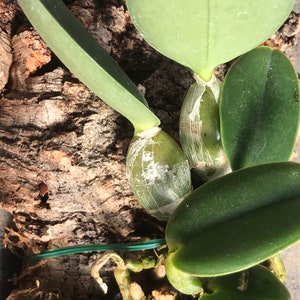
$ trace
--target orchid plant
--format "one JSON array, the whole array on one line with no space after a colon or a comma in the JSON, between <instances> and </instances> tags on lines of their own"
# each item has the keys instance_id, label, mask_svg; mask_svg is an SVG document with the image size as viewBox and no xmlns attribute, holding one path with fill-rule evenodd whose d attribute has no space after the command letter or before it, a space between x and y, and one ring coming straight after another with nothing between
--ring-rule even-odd
<instances>
[{"instance_id":1,"label":"orchid plant","mask_svg":"<svg viewBox=\"0 0 300 300\"><path fill-rule=\"evenodd\" d=\"M145 99L125 73L89 34L70 12L61 0L17 0L29 20L45 41L71 72L105 102L129 120L134 126L134 135L127 154L127 174L134 193L146 211L160 220L167 221L165 236L167 250L164 256L167 276L171 284L182 293L196 295L202 300L249 299L289 300L289 294L282 282L281 262L278 253L300 239L300 164L288 162L294 147L299 125L299 86L296 74L290 61L280 52L267 47L257 47L280 28L294 6L294 0L221 0L174 0L170 1L152 0L127 0L127 5L134 24L146 41L162 54L191 69L194 74L195 81L188 90L182 106L180 122L180 146L166 133L159 128L160 121L149 108ZM222 82L214 76L214 70L217 66L237 58ZM192 191L190 168L196 168L204 184ZM122 279L126 268L115 255L106 255L107 259L114 258L122 267ZM124 299L131 299L132 295L127 291L123 293ZM265 267L264 261L270 261L271 268ZM38 254L29 260L44 258Z\"/></svg>"}]
</instances>

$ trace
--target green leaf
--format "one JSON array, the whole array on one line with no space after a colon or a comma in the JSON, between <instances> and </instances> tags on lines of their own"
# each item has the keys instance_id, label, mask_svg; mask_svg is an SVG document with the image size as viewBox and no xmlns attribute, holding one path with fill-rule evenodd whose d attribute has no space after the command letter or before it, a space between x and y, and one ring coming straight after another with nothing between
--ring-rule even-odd
<instances>
[{"instance_id":1,"label":"green leaf","mask_svg":"<svg viewBox=\"0 0 300 300\"><path fill-rule=\"evenodd\" d=\"M199 294L203 292L203 286L201 278L188 273L183 272L174 266L174 265L171 260L172 254L169 254L165 262L166 273L168 280L174 288L175 288L179 291L184 294L194 295Z\"/></svg>"},{"instance_id":2,"label":"green leaf","mask_svg":"<svg viewBox=\"0 0 300 300\"><path fill-rule=\"evenodd\" d=\"M166 230L166 239L170 254L174 253L172 261L177 269L199 276L218 276L236 272L255 265L276 254L300 239L300 164L287 162L260 165L235 171L218 179L210 181L194 191L179 205L169 220Z\"/></svg>"},{"instance_id":3,"label":"green leaf","mask_svg":"<svg viewBox=\"0 0 300 300\"><path fill-rule=\"evenodd\" d=\"M221 136L224 149L231 164L232 170L263 163L288 160L294 148L298 130L299 122L299 88L297 76L290 61L280 52L267 47L260 47L242 56L231 68L225 78L221 95L220 106L221 128Z\"/></svg>"},{"instance_id":4,"label":"green leaf","mask_svg":"<svg viewBox=\"0 0 300 300\"><path fill-rule=\"evenodd\" d=\"M262 266L256 266L246 271L225 276L217 277L210 280L207 287L210 293L206 293L198 300L287 300L291 299L288 290L280 280L271 272L266 268Z\"/></svg>"},{"instance_id":5,"label":"green leaf","mask_svg":"<svg viewBox=\"0 0 300 300\"><path fill-rule=\"evenodd\" d=\"M215 67L219 64L224 63L254 48L271 36L284 22L293 8L294 0L245 0L241 1L231 0L174 0L170 1L154 0L126 0L134 24L148 43L164 55L190 68L205 80L209 80Z\"/></svg>"},{"instance_id":6,"label":"green leaf","mask_svg":"<svg viewBox=\"0 0 300 300\"><path fill-rule=\"evenodd\" d=\"M29 20L50 48L71 72L98 96L110 106L129 120L135 128L136 132L140 132L160 124L159 120L151 111L147 106L146 101L131 80L121 68L110 56L92 37L71 13L62 0L18 0L19 4Z\"/></svg>"}]
</instances>

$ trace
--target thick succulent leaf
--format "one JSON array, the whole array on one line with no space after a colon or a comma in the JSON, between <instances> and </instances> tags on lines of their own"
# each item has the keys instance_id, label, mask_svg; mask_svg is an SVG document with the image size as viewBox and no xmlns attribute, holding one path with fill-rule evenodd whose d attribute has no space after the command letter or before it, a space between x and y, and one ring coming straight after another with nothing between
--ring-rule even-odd
<instances>
[{"instance_id":1,"label":"thick succulent leaf","mask_svg":"<svg viewBox=\"0 0 300 300\"><path fill-rule=\"evenodd\" d=\"M223 146L232 168L237 169L263 163L289 160L294 147L299 125L299 88L297 76L289 60L280 52L267 47L259 47L242 56L232 67L227 74L223 84L220 103L221 135Z\"/></svg>"},{"instance_id":2,"label":"thick succulent leaf","mask_svg":"<svg viewBox=\"0 0 300 300\"><path fill-rule=\"evenodd\" d=\"M271 36L281 25L288 16L294 5L294 0L245 0L241 1L231 0L174 0L170 1L154 0L126 0L132 20L147 42L164 55L190 68L205 80L209 80L213 70L218 64L226 62L254 48Z\"/></svg>"},{"instance_id":3,"label":"thick succulent leaf","mask_svg":"<svg viewBox=\"0 0 300 300\"><path fill-rule=\"evenodd\" d=\"M179 291L184 294L195 295L202 293L203 293L203 284L201 278L188 273L183 272L177 268L176 268L172 262L172 254L169 254L165 262L166 273L168 280L172 285L174 287Z\"/></svg>"},{"instance_id":4,"label":"thick succulent leaf","mask_svg":"<svg viewBox=\"0 0 300 300\"><path fill-rule=\"evenodd\" d=\"M236 171L205 184L190 194L177 208L169 220L166 230L166 240L172 257L172 261L177 268L185 272L200 276L218 276L236 272L254 265L276 254L300 239L300 164L287 162L260 165Z\"/></svg>"},{"instance_id":5,"label":"thick succulent leaf","mask_svg":"<svg viewBox=\"0 0 300 300\"><path fill-rule=\"evenodd\" d=\"M204 293L202 297L198 300L287 300L291 299L288 290L280 280L271 272L266 268L262 266L256 266L246 271L230 275L212 278L209 282L208 287L209 293Z\"/></svg>"}]
</instances>

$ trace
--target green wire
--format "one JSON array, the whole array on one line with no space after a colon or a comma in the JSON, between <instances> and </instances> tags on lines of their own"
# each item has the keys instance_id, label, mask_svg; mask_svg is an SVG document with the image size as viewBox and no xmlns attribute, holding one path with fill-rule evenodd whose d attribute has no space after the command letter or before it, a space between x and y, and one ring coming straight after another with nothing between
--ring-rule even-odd
<instances>
[{"instance_id":1,"label":"green wire","mask_svg":"<svg viewBox=\"0 0 300 300\"><path fill-rule=\"evenodd\" d=\"M29 255L25 258L25 262L31 262L39 260L73 254L83 253L87 252L104 251L114 250L115 251L131 251L146 250L153 249L166 244L165 238L149 240L146 241L132 243L118 244L106 244L84 245L79 245L60 248L47 250L41 253Z\"/></svg>"}]
</instances>

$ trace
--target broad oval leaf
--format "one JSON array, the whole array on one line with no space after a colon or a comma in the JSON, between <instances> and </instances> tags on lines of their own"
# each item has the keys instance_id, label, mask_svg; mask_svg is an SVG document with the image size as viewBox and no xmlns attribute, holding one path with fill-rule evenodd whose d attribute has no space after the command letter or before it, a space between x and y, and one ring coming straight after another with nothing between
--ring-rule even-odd
<instances>
[{"instance_id":1,"label":"broad oval leaf","mask_svg":"<svg viewBox=\"0 0 300 300\"><path fill-rule=\"evenodd\" d=\"M299 125L299 86L297 76L290 61L280 52L267 47L261 47L251 51L239 58L226 75L223 85L220 102L221 133L222 143L232 168L237 169L257 164L289 160L294 147Z\"/></svg>"},{"instance_id":2,"label":"broad oval leaf","mask_svg":"<svg viewBox=\"0 0 300 300\"><path fill-rule=\"evenodd\" d=\"M288 16L294 5L294 0L245 0L241 1L231 0L174 0L170 1L154 0L126 0L134 24L148 43L164 55L190 68L205 80L209 80L215 67L219 64L224 63L254 48L271 36L281 25Z\"/></svg>"},{"instance_id":3,"label":"broad oval leaf","mask_svg":"<svg viewBox=\"0 0 300 300\"><path fill-rule=\"evenodd\" d=\"M216 277L209 281L208 286L210 293L205 293L198 300L290 300L291 298L287 289L281 281L268 269L262 266L255 266L247 271L219 277Z\"/></svg>"},{"instance_id":4,"label":"broad oval leaf","mask_svg":"<svg viewBox=\"0 0 300 300\"><path fill-rule=\"evenodd\" d=\"M185 272L200 276L217 276L236 272L257 264L284 249L300 239L300 164L288 162L266 164L238 170L203 185L190 194L177 208L169 220L166 230L166 239L175 267Z\"/></svg>"}]
</instances>

